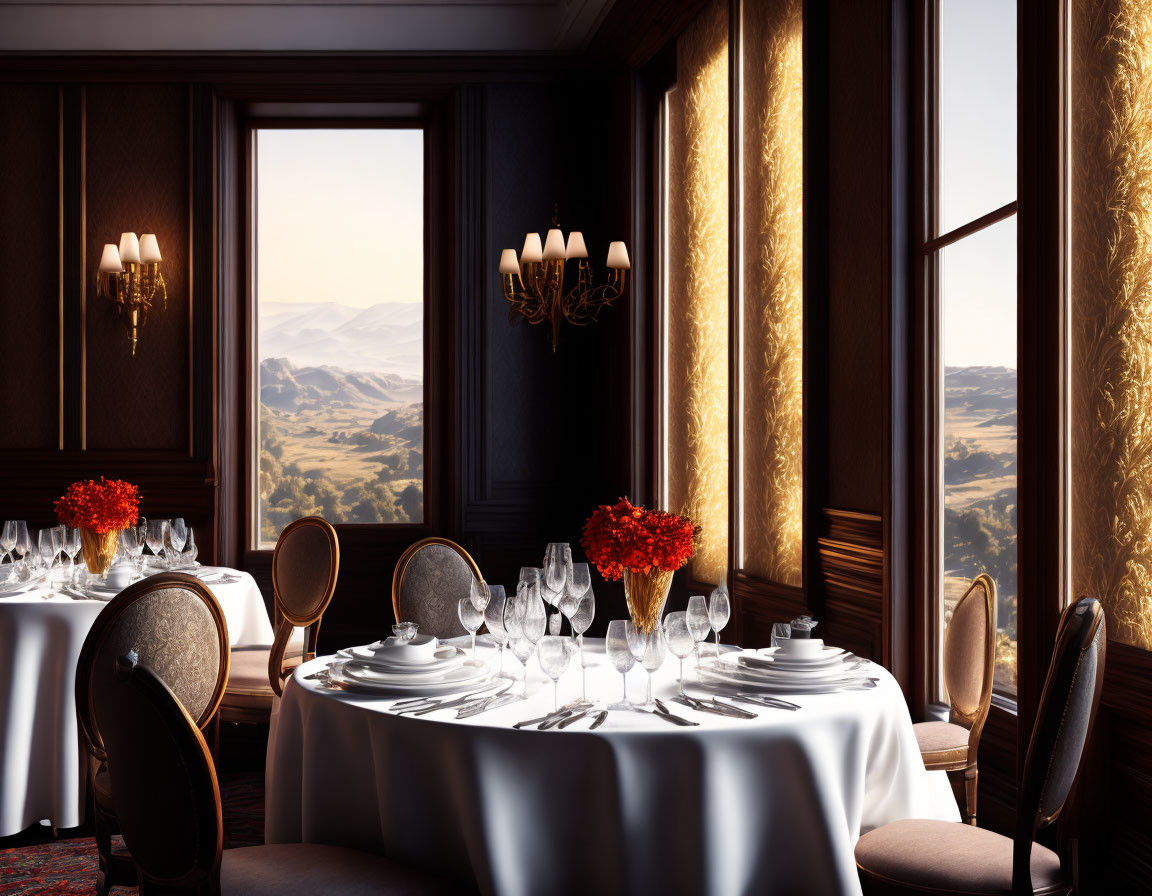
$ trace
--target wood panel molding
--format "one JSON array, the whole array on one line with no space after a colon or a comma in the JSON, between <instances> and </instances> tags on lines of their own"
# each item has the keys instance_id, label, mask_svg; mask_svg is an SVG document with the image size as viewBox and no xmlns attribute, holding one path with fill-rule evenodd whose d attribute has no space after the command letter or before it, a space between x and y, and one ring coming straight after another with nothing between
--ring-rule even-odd
<instances>
[{"instance_id":1,"label":"wood panel molding","mask_svg":"<svg viewBox=\"0 0 1152 896\"><path fill-rule=\"evenodd\" d=\"M880 515L825 507L823 532L817 541L823 603L819 611L823 618L825 638L842 645L856 653L890 666L891 656L884 630L885 566L883 522Z\"/></svg>"}]
</instances>

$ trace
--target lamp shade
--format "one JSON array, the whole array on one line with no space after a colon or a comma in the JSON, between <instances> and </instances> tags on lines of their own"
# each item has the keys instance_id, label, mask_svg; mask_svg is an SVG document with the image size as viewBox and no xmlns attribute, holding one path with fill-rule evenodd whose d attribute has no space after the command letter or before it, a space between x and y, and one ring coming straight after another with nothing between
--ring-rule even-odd
<instances>
[{"instance_id":1,"label":"lamp shade","mask_svg":"<svg viewBox=\"0 0 1152 896\"><path fill-rule=\"evenodd\" d=\"M541 240L538 233L528 233L526 236L523 249L521 255L521 264L536 263L542 261L543 256Z\"/></svg>"},{"instance_id":2,"label":"lamp shade","mask_svg":"<svg viewBox=\"0 0 1152 896\"><path fill-rule=\"evenodd\" d=\"M630 262L627 250L625 244L621 241L615 241L610 243L606 263L607 267L614 269L622 269L626 270L630 269Z\"/></svg>"},{"instance_id":3,"label":"lamp shade","mask_svg":"<svg viewBox=\"0 0 1152 896\"><path fill-rule=\"evenodd\" d=\"M117 248L114 244L104 244L103 251L100 261L98 271L101 274L122 272L123 268Z\"/></svg>"},{"instance_id":4,"label":"lamp shade","mask_svg":"<svg viewBox=\"0 0 1152 896\"><path fill-rule=\"evenodd\" d=\"M566 254L566 258L570 259L579 258L587 258L588 254L582 233L578 231L572 231L569 236L567 244Z\"/></svg>"},{"instance_id":5,"label":"lamp shade","mask_svg":"<svg viewBox=\"0 0 1152 896\"><path fill-rule=\"evenodd\" d=\"M515 250L511 249L503 249L499 265L499 273L503 275L508 274L515 274L519 273L520 269Z\"/></svg>"},{"instance_id":6,"label":"lamp shade","mask_svg":"<svg viewBox=\"0 0 1152 896\"><path fill-rule=\"evenodd\" d=\"M563 234L558 228L553 228L548 231L543 251L543 259L547 261L563 259L565 256L565 248Z\"/></svg>"},{"instance_id":7,"label":"lamp shade","mask_svg":"<svg viewBox=\"0 0 1152 896\"><path fill-rule=\"evenodd\" d=\"M119 255L122 263L140 263L141 261L139 241L135 232L127 233L122 233L119 248Z\"/></svg>"},{"instance_id":8,"label":"lamp shade","mask_svg":"<svg viewBox=\"0 0 1152 896\"><path fill-rule=\"evenodd\" d=\"M142 263L160 263L162 259L155 234L147 233L141 236L139 245L140 257Z\"/></svg>"}]
</instances>

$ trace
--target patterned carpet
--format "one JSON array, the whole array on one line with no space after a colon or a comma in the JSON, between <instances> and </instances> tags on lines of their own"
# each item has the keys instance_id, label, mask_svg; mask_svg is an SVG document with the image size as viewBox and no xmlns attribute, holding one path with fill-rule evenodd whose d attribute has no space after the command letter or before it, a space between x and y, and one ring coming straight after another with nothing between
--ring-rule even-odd
<instances>
[{"instance_id":1,"label":"patterned carpet","mask_svg":"<svg viewBox=\"0 0 1152 896\"><path fill-rule=\"evenodd\" d=\"M39 894L57 894L61 896L90 896L95 893L95 881L98 862L94 838L84 828L62 832L58 839L52 840L50 829L45 827L27 831L15 837L0 840L0 896L35 896ZM225 848L263 844L264 808L264 783L262 771L248 770L241 772L223 774L220 781L223 810ZM135 893L135 888L113 888L112 895L119 896Z\"/></svg>"}]
</instances>

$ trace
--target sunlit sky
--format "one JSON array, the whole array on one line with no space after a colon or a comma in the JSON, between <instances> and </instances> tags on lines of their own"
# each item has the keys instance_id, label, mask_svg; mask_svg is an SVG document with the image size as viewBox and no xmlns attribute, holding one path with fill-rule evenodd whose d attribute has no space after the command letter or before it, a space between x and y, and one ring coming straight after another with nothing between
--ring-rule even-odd
<instances>
[{"instance_id":1,"label":"sunlit sky","mask_svg":"<svg viewBox=\"0 0 1152 896\"><path fill-rule=\"evenodd\" d=\"M306 130L262 129L257 133L258 294L261 301L294 302L333 302L364 308L380 302L423 302L423 135L421 130L375 129Z\"/></svg>"},{"instance_id":2,"label":"sunlit sky","mask_svg":"<svg viewBox=\"0 0 1152 896\"><path fill-rule=\"evenodd\" d=\"M945 233L1016 199L1016 0L941 0L940 157L941 185L940 234ZM942 328L944 363L948 366L994 365L1016 368L1016 220L1012 218L943 250L941 277Z\"/></svg>"}]
</instances>

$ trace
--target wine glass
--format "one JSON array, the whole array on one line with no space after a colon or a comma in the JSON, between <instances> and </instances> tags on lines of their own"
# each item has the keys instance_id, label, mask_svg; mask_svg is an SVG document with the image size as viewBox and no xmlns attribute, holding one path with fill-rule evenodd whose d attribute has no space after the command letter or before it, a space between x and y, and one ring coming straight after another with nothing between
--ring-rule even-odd
<instances>
[{"instance_id":1,"label":"wine glass","mask_svg":"<svg viewBox=\"0 0 1152 896\"><path fill-rule=\"evenodd\" d=\"M591 577L588 563L578 563L570 565L563 595L560 601L559 608L562 614L571 622L571 618L580 600L591 585Z\"/></svg>"},{"instance_id":2,"label":"wine glass","mask_svg":"<svg viewBox=\"0 0 1152 896\"><path fill-rule=\"evenodd\" d=\"M143 543L139 540L137 528L130 526L121 531L119 539L121 548L131 561L135 571L138 575L142 562Z\"/></svg>"},{"instance_id":3,"label":"wine glass","mask_svg":"<svg viewBox=\"0 0 1152 896\"><path fill-rule=\"evenodd\" d=\"M695 652L697 669L699 669L700 661L700 643L706 639L711 630L711 623L709 619L707 603L705 596L697 595L689 598L686 614L688 627L696 643Z\"/></svg>"},{"instance_id":4,"label":"wine glass","mask_svg":"<svg viewBox=\"0 0 1152 896\"><path fill-rule=\"evenodd\" d=\"M4 522L3 527L0 531L0 547L9 561L7 575L5 581L11 581L15 574L15 563L14 550L17 539L17 521L9 520Z\"/></svg>"},{"instance_id":5,"label":"wine glass","mask_svg":"<svg viewBox=\"0 0 1152 896\"><path fill-rule=\"evenodd\" d=\"M529 586L525 591L525 603L523 617L524 636L535 644L544 636L547 622L545 609L543 601L536 586Z\"/></svg>"},{"instance_id":6,"label":"wine glass","mask_svg":"<svg viewBox=\"0 0 1152 896\"><path fill-rule=\"evenodd\" d=\"M47 576L47 581L50 589L52 582L52 570L55 560L55 553L53 550L53 529L42 529L38 531L37 544L37 552L39 560L46 570Z\"/></svg>"},{"instance_id":7,"label":"wine glass","mask_svg":"<svg viewBox=\"0 0 1152 896\"><path fill-rule=\"evenodd\" d=\"M549 543L546 549L543 569L544 573L544 580L550 590L559 594L564 590L572 563L571 547L566 543Z\"/></svg>"},{"instance_id":8,"label":"wine glass","mask_svg":"<svg viewBox=\"0 0 1152 896\"><path fill-rule=\"evenodd\" d=\"M683 660L692 653L696 645L695 639L688 627L687 620L687 615L685 611L676 611L668 614L664 620L664 632L669 651L679 659L680 666L679 679L679 694L684 697L684 675Z\"/></svg>"},{"instance_id":9,"label":"wine glass","mask_svg":"<svg viewBox=\"0 0 1152 896\"><path fill-rule=\"evenodd\" d=\"M503 668L503 658L508 640L508 635L504 622L507 601L504 587L499 585L488 586L490 597L484 612L485 623L489 633L496 642L499 658L499 668L498 677L508 677Z\"/></svg>"},{"instance_id":10,"label":"wine glass","mask_svg":"<svg viewBox=\"0 0 1152 896\"><path fill-rule=\"evenodd\" d=\"M483 614L491 598L490 592L486 583L473 576L470 580L469 589L469 598L477 610Z\"/></svg>"},{"instance_id":11,"label":"wine glass","mask_svg":"<svg viewBox=\"0 0 1152 896\"><path fill-rule=\"evenodd\" d=\"M64 546L64 542L66 527L59 525L51 528L51 540L53 551L52 564L59 567L58 571L62 573L63 567L63 563L59 558Z\"/></svg>"},{"instance_id":12,"label":"wine glass","mask_svg":"<svg viewBox=\"0 0 1152 896\"><path fill-rule=\"evenodd\" d=\"M185 568L193 568L196 563L196 559L198 555L198 549L195 542L193 529L190 525L188 528L188 536L182 556L182 566Z\"/></svg>"},{"instance_id":13,"label":"wine glass","mask_svg":"<svg viewBox=\"0 0 1152 896\"><path fill-rule=\"evenodd\" d=\"M645 649L639 661L648 674L645 707L654 707L652 688L652 681L653 673L663 665L667 652L667 644L662 627L658 624L646 637Z\"/></svg>"},{"instance_id":14,"label":"wine glass","mask_svg":"<svg viewBox=\"0 0 1152 896\"><path fill-rule=\"evenodd\" d=\"M187 528L183 518L176 518L171 520L169 526L170 540L173 551L173 555L169 557L166 550L166 557L169 561L169 567L179 558L179 554L183 552L187 538Z\"/></svg>"},{"instance_id":15,"label":"wine glass","mask_svg":"<svg viewBox=\"0 0 1152 896\"><path fill-rule=\"evenodd\" d=\"M546 636L541 638L537 646L538 657L542 671L554 682L554 712L559 711L558 692L558 683L559 679L568 666L575 646L570 637Z\"/></svg>"},{"instance_id":16,"label":"wine glass","mask_svg":"<svg viewBox=\"0 0 1152 896\"><path fill-rule=\"evenodd\" d=\"M716 636L716 657L720 657L720 642L719 638L720 632L727 624L730 618L731 610L729 595L726 583L722 581L712 592L708 605L708 615L711 627Z\"/></svg>"},{"instance_id":17,"label":"wine glass","mask_svg":"<svg viewBox=\"0 0 1152 896\"><path fill-rule=\"evenodd\" d=\"M161 552L165 550L165 545L168 526L168 521L164 520L149 520L147 523L146 536L146 542L147 546L155 557L159 560ZM165 551L165 560L169 560Z\"/></svg>"},{"instance_id":18,"label":"wine glass","mask_svg":"<svg viewBox=\"0 0 1152 896\"><path fill-rule=\"evenodd\" d=\"M629 641L626 626L632 624L625 620L613 620L609 622L605 643L605 649L609 660L613 666L622 676L623 685L621 702L613 708L631 708L627 698L626 674L635 664L636 660L629 646Z\"/></svg>"},{"instance_id":19,"label":"wine glass","mask_svg":"<svg viewBox=\"0 0 1152 896\"><path fill-rule=\"evenodd\" d=\"M69 583L74 586L77 579L77 558L82 546L82 541L79 528L71 527L66 527L64 537L64 549L71 561L71 570L69 579Z\"/></svg>"},{"instance_id":20,"label":"wine glass","mask_svg":"<svg viewBox=\"0 0 1152 896\"><path fill-rule=\"evenodd\" d=\"M536 647L535 643L522 636L512 640L511 644L513 653L522 665L522 691L521 695L522 699L527 699L527 665L529 660L535 651Z\"/></svg>"},{"instance_id":21,"label":"wine glass","mask_svg":"<svg viewBox=\"0 0 1152 896\"><path fill-rule=\"evenodd\" d=\"M17 523L17 537L14 551L20 556L23 568L19 578L26 580L30 576L31 572L30 562L32 562L33 542L26 521L21 520Z\"/></svg>"},{"instance_id":22,"label":"wine glass","mask_svg":"<svg viewBox=\"0 0 1152 896\"><path fill-rule=\"evenodd\" d=\"M459 599L458 604L458 613L460 621L471 637L471 658L466 664L473 666L483 666L476 658L476 632L484 623L484 611L476 608L470 597Z\"/></svg>"},{"instance_id":23,"label":"wine glass","mask_svg":"<svg viewBox=\"0 0 1152 896\"><path fill-rule=\"evenodd\" d=\"M575 633L579 650L582 681L582 699L586 700L586 671L587 666L583 646L583 634L590 626L593 620L595 612L595 599L593 591L590 586L578 603L570 618L571 627Z\"/></svg>"}]
</instances>

